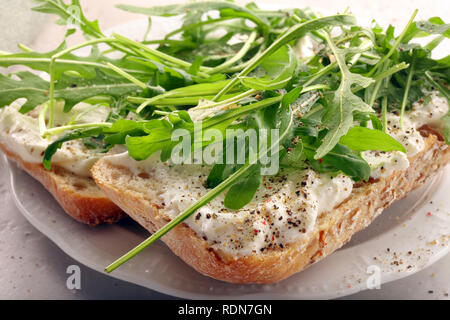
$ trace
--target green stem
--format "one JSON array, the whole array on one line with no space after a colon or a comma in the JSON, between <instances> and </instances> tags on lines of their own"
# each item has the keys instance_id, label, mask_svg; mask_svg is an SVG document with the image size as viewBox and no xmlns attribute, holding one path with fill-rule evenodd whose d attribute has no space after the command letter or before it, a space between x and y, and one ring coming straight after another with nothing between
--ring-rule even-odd
<instances>
[{"instance_id":1,"label":"green stem","mask_svg":"<svg viewBox=\"0 0 450 320\"><path fill-rule=\"evenodd\" d=\"M380 88L383 82L383 78L376 80L376 82L373 90L369 100L367 103L371 108L375 102L377 96ZM382 72L386 71L389 65L389 62L387 61L382 68ZM368 89L367 87L366 91Z\"/></svg>"},{"instance_id":2,"label":"green stem","mask_svg":"<svg viewBox=\"0 0 450 320\"><path fill-rule=\"evenodd\" d=\"M195 107L189 110L195 111L193 110L199 110L217 107L217 106L226 105L238 102L242 99L254 94L258 92L258 90L252 89L237 95L235 95L230 98L220 101L221 102L212 103L200 106Z\"/></svg>"},{"instance_id":3,"label":"green stem","mask_svg":"<svg viewBox=\"0 0 450 320\"><path fill-rule=\"evenodd\" d=\"M367 75L369 77L373 75L376 71L378 67L379 67L393 54L405 36L409 28L418 12L417 8L413 13L402 33L400 35L396 40L394 44L386 55L382 57Z\"/></svg>"},{"instance_id":4,"label":"green stem","mask_svg":"<svg viewBox=\"0 0 450 320\"><path fill-rule=\"evenodd\" d=\"M207 71L208 74L211 74L218 73L231 66L238 61L244 57L247 52L248 52L256 38L258 32L254 31L250 34L250 35L247 40L242 47L239 52L230 59L219 65Z\"/></svg>"},{"instance_id":5,"label":"green stem","mask_svg":"<svg viewBox=\"0 0 450 320\"><path fill-rule=\"evenodd\" d=\"M402 62L398 64L385 71L381 72L378 74L372 77L374 79L373 80L377 81L382 80L394 74L395 75L397 75L397 71L398 72L409 67L409 65L404 62ZM352 89L352 93L355 93L365 88L360 87L356 87Z\"/></svg>"},{"instance_id":6,"label":"green stem","mask_svg":"<svg viewBox=\"0 0 450 320\"><path fill-rule=\"evenodd\" d=\"M409 92L409 90L411 86L412 78L413 78L415 62L414 57L411 63L410 70L407 79L407 81L403 98L401 106L400 115L400 128L402 127L403 119L406 106Z\"/></svg>"},{"instance_id":7,"label":"green stem","mask_svg":"<svg viewBox=\"0 0 450 320\"><path fill-rule=\"evenodd\" d=\"M309 85L322 76L328 73L334 69L337 65L337 62L335 61L320 70L313 75L314 76L304 83L304 86L308 86Z\"/></svg>"},{"instance_id":8,"label":"green stem","mask_svg":"<svg viewBox=\"0 0 450 320\"><path fill-rule=\"evenodd\" d=\"M25 52L30 53L28 52L33 52L33 50L24 44L20 43L16 46L18 46L18 48Z\"/></svg>"},{"instance_id":9,"label":"green stem","mask_svg":"<svg viewBox=\"0 0 450 320\"><path fill-rule=\"evenodd\" d=\"M231 80L227 80L219 82L212 84L197 84L181 88L178 88L150 98L146 98L146 100L141 100L137 103L141 103L147 102L146 105L155 104L160 100L165 99L169 97L173 98L178 97L187 97L198 96L200 97L208 95L216 95L220 90L224 84L226 84ZM135 112L139 113L144 109L139 107Z\"/></svg>"},{"instance_id":10,"label":"green stem","mask_svg":"<svg viewBox=\"0 0 450 320\"><path fill-rule=\"evenodd\" d=\"M424 49L432 51L433 50L446 38L444 35L440 35L432 40L426 45L425 45Z\"/></svg>"},{"instance_id":11,"label":"green stem","mask_svg":"<svg viewBox=\"0 0 450 320\"><path fill-rule=\"evenodd\" d=\"M90 123L76 124L58 127L53 128L49 129L46 130L43 135L45 137L56 135L69 130L81 129L85 128L98 127L103 127L107 128L112 126L112 123L108 123L102 122L100 123Z\"/></svg>"},{"instance_id":12,"label":"green stem","mask_svg":"<svg viewBox=\"0 0 450 320\"><path fill-rule=\"evenodd\" d=\"M105 268L105 272L110 273L131 259L147 247L152 244L189 217L202 207L208 203L236 182L235 181L243 176L251 166L251 164L247 164L243 166L232 175L216 187L208 192L190 207L161 228L140 244Z\"/></svg>"},{"instance_id":13,"label":"green stem","mask_svg":"<svg viewBox=\"0 0 450 320\"><path fill-rule=\"evenodd\" d=\"M150 99L139 97L127 97L127 101L134 103L139 103L142 105L137 108L136 112L136 113L140 113L145 107L149 105L158 106L168 106L172 105L177 106L196 105L202 100L209 100L215 97L212 95L203 95L199 96L193 96L180 98L176 98L168 97L161 99L155 101ZM227 99L232 99L237 95L231 94L224 96ZM222 104L220 101L218 104Z\"/></svg>"},{"instance_id":14,"label":"green stem","mask_svg":"<svg viewBox=\"0 0 450 320\"><path fill-rule=\"evenodd\" d=\"M153 56L169 62L175 65L177 65L185 69L189 69L191 67L191 63L185 61L164 53L160 51L153 49L139 42L134 41L118 34L113 34L114 37L120 41L139 49ZM211 68L204 67L200 67L200 71L207 71ZM138 53L140 51L135 51ZM200 72L199 75L202 75Z\"/></svg>"},{"instance_id":15,"label":"green stem","mask_svg":"<svg viewBox=\"0 0 450 320\"><path fill-rule=\"evenodd\" d=\"M108 63L105 64L111 69L131 82L135 84L143 89L147 89L147 85L141 81L137 79L128 73L112 64L108 62Z\"/></svg>"},{"instance_id":16,"label":"green stem","mask_svg":"<svg viewBox=\"0 0 450 320\"><path fill-rule=\"evenodd\" d=\"M383 132L387 133L387 125L388 127L387 118L387 112L388 98L387 96L383 96L382 101L382 107L381 112L382 116Z\"/></svg>"},{"instance_id":17,"label":"green stem","mask_svg":"<svg viewBox=\"0 0 450 320\"><path fill-rule=\"evenodd\" d=\"M439 88L440 92L440 93L444 95L449 102L450 100L450 95L448 89L443 86L434 80L428 70L427 72L426 70L425 75L430 84L437 88Z\"/></svg>"}]
</instances>

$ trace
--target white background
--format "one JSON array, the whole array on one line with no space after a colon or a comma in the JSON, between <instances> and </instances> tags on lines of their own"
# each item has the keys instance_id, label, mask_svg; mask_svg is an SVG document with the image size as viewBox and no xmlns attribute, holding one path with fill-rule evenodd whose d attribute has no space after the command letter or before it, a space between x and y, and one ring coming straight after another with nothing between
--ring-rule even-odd
<instances>
[{"instance_id":1,"label":"white background","mask_svg":"<svg viewBox=\"0 0 450 320\"><path fill-rule=\"evenodd\" d=\"M78 263L70 258L26 221L15 206L10 196L8 176L3 162L0 166L0 299L112 299L116 298L145 299L156 299L169 297L150 290L116 280L81 266L82 284L81 290L70 291L66 287L66 267ZM406 23L414 9L419 8L418 18L428 18L437 15L450 22L450 2L443 0L405 0L361 1L341 0L337 1L323 0L284 1L278 0L285 5L301 7L310 6L326 15L344 10L348 5L361 23L368 24L373 17L382 25L393 24L400 27ZM47 51L56 47L61 42L65 29L52 24L54 20L51 16L30 12L31 0L0 0L0 51L17 51L16 43L21 42L38 51ZM352 299L449 299L450 289L450 254L432 266L410 277L383 285L380 290L370 290L348 297ZM81 0L87 17L99 19L101 28L106 29L121 23L135 19L136 15L126 13L114 8L114 4L125 3L145 6L174 3L180 1L124 0ZM269 4L273 5L274 1L256 0L257 4ZM74 37L71 41L75 42L82 39Z\"/></svg>"}]
</instances>

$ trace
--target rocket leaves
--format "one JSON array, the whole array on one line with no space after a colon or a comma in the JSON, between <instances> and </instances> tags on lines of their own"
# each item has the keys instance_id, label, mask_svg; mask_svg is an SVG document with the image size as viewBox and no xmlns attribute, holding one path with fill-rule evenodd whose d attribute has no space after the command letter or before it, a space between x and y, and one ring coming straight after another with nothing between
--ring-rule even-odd
<instances>
[{"instance_id":1,"label":"rocket leaves","mask_svg":"<svg viewBox=\"0 0 450 320\"><path fill-rule=\"evenodd\" d=\"M373 112L372 108L368 105L359 97L351 91L354 85L364 88L375 82L372 78L365 77L359 74L352 73L347 66L345 58L346 51L342 49L337 48L328 34L326 38L339 66L341 73L341 81L339 87L332 95L324 119L324 124L329 130L323 140L321 145L318 149L314 158L317 159L324 157L337 144L339 140L353 125L353 114L355 111L366 112Z\"/></svg>"},{"instance_id":2,"label":"rocket leaves","mask_svg":"<svg viewBox=\"0 0 450 320\"><path fill-rule=\"evenodd\" d=\"M359 126L355 126L348 131L347 134L342 137L339 142L344 145L348 146L351 150L360 151L372 150L385 151L392 151L397 150L406 153L406 151L403 145L389 135L379 130L375 130Z\"/></svg>"},{"instance_id":3,"label":"rocket leaves","mask_svg":"<svg viewBox=\"0 0 450 320\"><path fill-rule=\"evenodd\" d=\"M239 80L246 87L257 90L274 90L284 88L291 79L296 71L297 65L297 59L291 47L289 46L283 46L271 55L262 60L260 67L264 72L265 76L253 77L244 77ZM255 71L258 75L258 70Z\"/></svg>"},{"instance_id":4,"label":"rocket leaves","mask_svg":"<svg viewBox=\"0 0 450 320\"><path fill-rule=\"evenodd\" d=\"M57 23L59 24L72 26L74 25L79 26L82 31L87 35L94 37L99 37L103 36L98 24L97 20L93 21L89 21L84 15L79 0L71 0L71 4L67 4L62 0L32 0L38 5L31 10L39 12L50 14L54 14L60 17Z\"/></svg>"},{"instance_id":5,"label":"rocket leaves","mask_svg":"<svg viewBox=\"0 0 450 320\"><path fill-rule=\"evenodd\" d=\"M67 112L76 104L92 97L101 96L105 96L109 98L116 98L139 91L139 87L123 78L107 75L97 70L96 76L91 79L86 79L74 76L68 75L56 82L55 87L55 98L60 99L65 101L64 111ZM48 101L48 91L49 83L39 76L27 71L15 73L19 80L4 76L0 74L0 107L3 107L20 98L25 98L26 102L22 106L20 112L25 113Z\"/></svg>"}]
</instances>

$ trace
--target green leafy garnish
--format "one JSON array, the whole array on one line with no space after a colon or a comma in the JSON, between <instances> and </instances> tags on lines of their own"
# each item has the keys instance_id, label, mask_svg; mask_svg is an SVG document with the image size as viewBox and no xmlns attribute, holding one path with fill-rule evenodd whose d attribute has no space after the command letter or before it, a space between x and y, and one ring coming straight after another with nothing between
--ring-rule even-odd
<instances>
[{"instance_id":1,"label":"green leafy garnish","mask_svg":"<svg viewBox=\"0 0 450 320\"><path fill-rule=\"evenodd\" d=\"M392 151L397 150L406 153L406 150L403 145L389 135L379 130L375 130L363 127L357 126L352 128L342 137L341 137L339 142L353 150L358 151L374 150L383 151Z\"/></svg>"},{"instance_id":2,"label":"green leafy garnish","mask_svg":"<svg viewBox=\"0 0 450 320\"><path fill-rule=\"evenodd\" d=\"M323 140L321 145L318 149L314 158L317 159L324 157L338 142L340 138L350 129L353 123L353 114L355 111L366 112L374 111L359 97L352 92L352 87L356 85L365 88L374 82L374 80L352 72L347 68L345 57L346 51L336 47L329 35L326 36L327 41L335 57L341 71L341 81L339 87L333 94L324 118L324 123L329 130Z\"/></svg>"}]
</instances>

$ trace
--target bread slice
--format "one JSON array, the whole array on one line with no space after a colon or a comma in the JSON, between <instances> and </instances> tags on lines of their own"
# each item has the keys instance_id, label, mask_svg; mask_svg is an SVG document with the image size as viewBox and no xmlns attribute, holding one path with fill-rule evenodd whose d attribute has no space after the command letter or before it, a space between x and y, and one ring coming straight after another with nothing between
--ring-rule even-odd
<instances>
[{"instance_id":1,"label":"bread slice","mask_svg":"<svg viewBox=\"0 0 450 320\"><path fill-rule=\"evenodd\" d=\"M7 149L4 145L0 144L0 147L10 160L12 160L16 163L29 174L40 182L49 191L62 207L71 217L80 222L93 226L105 223L112 223L117 221L125 215L121 209L105 196L105 194L101 191L92 178L79 176L59 166L53 166L50 171L46 170L41 163L31 163L25 161L12 151Z\"/></svg>"},{"instance_id":2,"label":"bread slice","mask_svg":"<svg viewBox=\"0 0 450 320\"><path fill-rule=\"evenodd\" d=\"M284 279L325 257L348 242L352 235L368 226L379 214L393 202L404 197L411 191L422 185L442 167L450 161L450 150L437 133L429 128L422 128L421 133L425 138L425 149L409 159L410 167L403 171L394 171L389 177L356 184L350 196L331 211L320 213L313 231L307 239L284 246L270 249L246 256L235 257L224 251L211 248L208 243L185 224L181 224L167 234L162 239L174 253L202 274L221 280L233 283L273 283ZM92 173L96 182L106 194L114 202L145 228L153 232L171 220L160 211L157 204L152 201L150 189L155 187L148 176L133 174L129 169L113 164L104 158L96 163L92 169Z\"/></svg>"}]
</instances>

